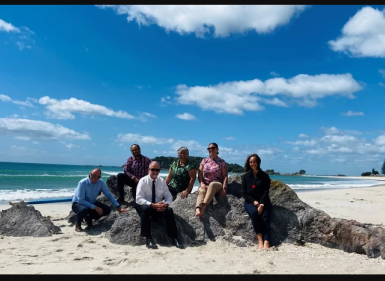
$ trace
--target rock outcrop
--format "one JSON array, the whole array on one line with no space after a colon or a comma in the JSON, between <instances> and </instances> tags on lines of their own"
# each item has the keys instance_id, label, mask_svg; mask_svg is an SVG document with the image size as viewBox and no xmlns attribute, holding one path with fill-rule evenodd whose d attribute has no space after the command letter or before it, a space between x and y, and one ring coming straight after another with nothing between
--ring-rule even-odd
<instances>
[{"instance_id":1,"label":"rock outcrop","mask_svg":"<svg viewBox=\"0 0 385 281\"><path fill-rule=\"evenodd\" d=\"M308 242L320 244L327 247L366 255L372 258L381 257L385 260L385 229L381 227L376 227L368 223L362 223L352 220L333 218L323 211L314 208L299 199L295 191L280 181L272 180L270 191L270 195L273 206L271 219L272 235L271 246L278 246L283 242L302 245ZM257 242L250 220L243 207L243 199L241 195L241 179L239 175L229 176L228 194L226 198L215 197L213 201L208 207L203 218L195 218L195 204L197 196L196 192L191 194L185 199L177 198L171 205L175 214L180 238L185 246L195 246L220 237L240 247L251 245ZM117 215L112 212L110 216L116 216L109 221L115 220L110 229L106 232L106 236L109 241L116 244L142 245L146 242L140 236L140 222L139 217L134 209L130 208L129 212ZM161 245L168 246L172 244L166 234L164 220L152 222L152 232L154 241ZM111 176L107 182L109 187L115 184L116 176ZM108 201L103 201L109 205Z\"/></svg>"},{"instance_id":2,"label":"rock outcrop","mask_svg":"<svg viewBox=\"0 0 385 281\"><path fill-rule=\"evenodd\" d=\"M49 218L43 217L39 211L35 209L32 205L28 205L22 201L21 202L13 204L11 208L2 211L0 218L0 234L2 235L18 237L25 236L41 237L50 236L61 233L61 229L53 224Z\"/></svg>"},{"instance_id":3,"label":"rock outcrop","mask_svg":"<svg viewBox=\"0 0 385 281\"><path fill-rule=\"evenodd\" d=\"M380 257L385 260L385 228L346 219L332 218L322 210L315 209L299 199L295 191L285 184L276 180L271 180L270 195L273 206L271 218L272 236L271 246L278 246L283 242L303 245L307 242L316 243L327 247L360 254L364 254L371 258ZM197 192L191 194L185 199L178 198L170 204L174 210L180 239L183 244L188 247L198 246L210 240L214 241L220 237L240 247L254 245L257 241L249 218L243 207L243 199L241 195L241 179L239 175L229 176L227 198L215 197L206 210L204 217L200 218L195 217L195 204L197 197ZM60 232L60 228L53 225L49 218L44 217L30 205L21 202L13 205L10 209L2 211L0 219L0 234L11 236L49 236ZM140 236L140 220L136 210L132 208L126 213L119 214L106 197L102 194L96 199L112 207L113 211L107 216L101 218L92 229L99 232L104 232L106 237L111 243L123 245L145 245L145 239ZM162 246L171 246L171 242L165 231L165 220L152 222L152 235L155 242ZM110 176L106 183L114 196L118 198L116 176ZM128 202L121 204L127 207L131 205L130 187L125 187ZM66 219L71 223L76 223L76 215L71 210Z\"/></svg>"}]
</instances>

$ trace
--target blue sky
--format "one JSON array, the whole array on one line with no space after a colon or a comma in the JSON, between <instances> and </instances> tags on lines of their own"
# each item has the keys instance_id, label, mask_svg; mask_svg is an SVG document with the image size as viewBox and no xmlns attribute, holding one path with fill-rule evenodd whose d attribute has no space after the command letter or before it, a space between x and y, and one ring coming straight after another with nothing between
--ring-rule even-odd
<instances>
[{"instance_id":1,"label":"blue sky","mask_svg":"<svg viewBox=\"0 0 385 281\"><path fill-rule=\"evenodd\" d=\"M306 170L307 174L324 175L338 174L355 175L374 169L380 171L385 157L385 129L384 124L385 84L385 6L328 5L316 6L127 6L15 6L0 7L0 161L92 165L122 165L130 155L130 144L139 143L145 156L176 156L179 146L188 146L191 156L208 157L206 148L211 141L219 144L219 156L228 162L243 165L248 153L258 153L262 159L262 168L288 173Z\"/></svg>"}]
</instances>

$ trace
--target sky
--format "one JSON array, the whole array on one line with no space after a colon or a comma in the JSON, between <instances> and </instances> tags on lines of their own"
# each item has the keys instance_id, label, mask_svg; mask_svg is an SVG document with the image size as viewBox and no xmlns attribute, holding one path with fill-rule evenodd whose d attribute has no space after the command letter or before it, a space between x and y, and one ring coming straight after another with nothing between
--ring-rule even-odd
<instances>
[{"instance_id":1,"label":"sky","mask_svg":"<svg viewBox=\"0 0 385 281\"><path fill-rule=\"evenodd\" d=\"M380 171L385 158L385 6L337 5L302 6L288 5L251 5L247 6L201 5L124 5L120 6L66 5L2 5L0 9L0 161L11 162L114 166L122 166L131 155L130 146L135 143L140 145L142 154L152 158L159 156L177 156L177 148L187 146L191 156L208 157L207 146L214 141L219 147L219 156L227 162L243 166L248 155L256 152L262 159L261 168L283 173L293 173L303 169L309 175L340 175L355 176L373 169Z\"/></svg>"}]
</instances>

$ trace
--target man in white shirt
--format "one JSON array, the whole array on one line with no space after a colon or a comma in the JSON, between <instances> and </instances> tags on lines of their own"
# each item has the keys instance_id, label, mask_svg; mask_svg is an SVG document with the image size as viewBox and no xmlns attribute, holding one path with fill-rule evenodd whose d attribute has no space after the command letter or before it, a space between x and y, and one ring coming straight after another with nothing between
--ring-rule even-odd
<instances>
[{"instance_id":1,"label":"man in white shirt","mask_svg":"<svg viewBox=\"0 0 385 281\"><path fill-rule=\"evenodd\" d=\"M157 249L157 245L153 242L151 234L151 219L157 219L164 217L166 221L168 235L171 239L174 246L182 249L183 247L178 238L177 229L173 209L169 206L172 202L173 198L164 179L159 176L160 170L160 166L158 162L152 161L149 166L148 171L148 175L141 178L138 183L136 193L136 203L139 205L137 210L140 216L141 222L141 236L146 238L146 246L151 249Z\"/></svg>"}]
</instances>

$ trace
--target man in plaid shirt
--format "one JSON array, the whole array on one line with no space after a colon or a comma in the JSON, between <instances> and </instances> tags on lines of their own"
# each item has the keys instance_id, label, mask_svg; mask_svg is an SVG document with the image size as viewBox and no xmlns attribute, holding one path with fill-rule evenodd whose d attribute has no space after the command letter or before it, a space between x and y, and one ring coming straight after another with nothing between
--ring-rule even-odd
<instances>
[{"instance_id":1,"label":"man in plaid shirt","mask_svg":"<svg viewBox=\"0 0 385 281\"><path fill-rule=\"evenodd\" d=\"M125 197L124 189L124 185L127 185L131 187L132 196L134 201L134 205L135 207L136 188L140 178L144 177L144 176L148 175L148 168L151 162L151 159L141 154L141 150L139 144L133 144L130 149L132 154L127 160L126 164L124 166L124 173L118 173L117 178L117 183L118 187L119 197L117 201L124 201Z\"/></svg>"}]
</instances>

